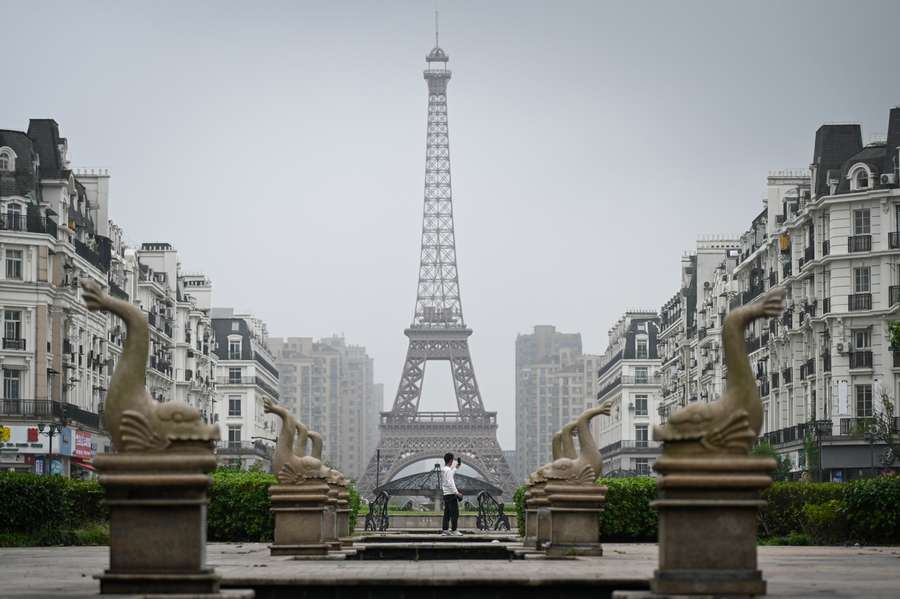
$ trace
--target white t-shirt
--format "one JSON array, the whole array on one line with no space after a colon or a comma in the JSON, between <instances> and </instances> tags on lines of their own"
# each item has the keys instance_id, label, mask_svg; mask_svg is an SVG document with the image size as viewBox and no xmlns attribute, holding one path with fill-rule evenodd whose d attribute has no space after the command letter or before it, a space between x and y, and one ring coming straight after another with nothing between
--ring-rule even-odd
<instances>
[{"instance_id":1,"label":"white t-shirt","mask_svg":"<svg viewBox=\"0 0 900 599\"><path fill-rule=\"evenodd\" d=\"M458 493L454 478L457 467L456 467L455 463L450 466L443 465L441 475L441 486L443 495L457 495Z\"/></svg>"}]
</instances>

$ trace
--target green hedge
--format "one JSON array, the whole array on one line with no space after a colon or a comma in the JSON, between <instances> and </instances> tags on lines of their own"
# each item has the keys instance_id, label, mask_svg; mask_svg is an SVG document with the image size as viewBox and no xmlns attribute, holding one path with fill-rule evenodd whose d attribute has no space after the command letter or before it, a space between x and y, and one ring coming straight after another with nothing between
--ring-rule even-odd
<instances>
[{"instance_id":1,"label":"green hedge","mask_svg":"<svg viewBox=\"0 0 900 599\"><path fill-rule=\"evenodd\" d=\"M521 486L515 491L512 499L517 521L517 527L520 536L525 536L525 523L524 497L527 487L526 485Z\"/></svg>"},{"instance_id":2,"label":"green hedge","mask_svg":"<svg viewBox=\"0 0 900 599\"><path fill-rule=\"evenodd\" d=\"M759 537L797 544L815 543L826 544L900 544L900 477L887 476L871 479L862 479L844 483L820 483L776 482L762 493L767 505L759 512ZM657 538L657 512L648 505L656 496L656 480L648 477L597 480L608 488L601 524L603 538L613 541L651 541ZM523 486L516 491L513 499L520 522L520 533L524 533L524 492L527 487Z\"/></svg>"},{"instance_id":3,"label":"green hedge","mask_svg":"<svg viewBox=\"0 0 900 599\"><path fill-rule=\"evenodd\" d=\"M842 500L845 487L852 483L845 484L837 483L812 483L776 482L763 492L762 496L767 502L766 506L760 510L759 527L759 537L775 537L786 536L793 532L798 532L804 529L803 506L810 504L819 504L832 500Z\"/></svg>"},{"instance_id":4,"label":"green hedge","mask_svg":"<svg viewBox=\"0 0 900 599\"><path fill-rule=\"evenodd\" d=\"M600 479L597 483L608 487L601 523L601 531L604 538L614 541L655 541L657 536L657 511L648 505L656 498L656 479L647 477L632 477L634 478Z\"/></svg>"},{"instance_id":5,"label":"green hedge","mask_svg":"<svg viewBox=\"0 0 900 599\"><path fill-rule=\"evenodd\" d=\"M768 505L759 514L759 537L765 539L798 539L802 537L816 543L900 544L900 477L880 477L842 483L775 483L762 494ZM108 518L102 490L96 481L75 481L61 477L14 473L0 473L0 545L98 544L105 538ZM276 480L272 475L260 472L221 469L214 473L208 512L208 537L209 541L266 542L272 540L273 524L267 488ZM657 535L657 515L649 505L656 495L656 479L646 478L600 479L609 488L601 526L604 539L622 541L653 541ZM520 533L524 533L524 485L514 495L513 504L518 520ZM360 499L355 489L351 489L351 527L360 509Z\"/></svg>"},{"instance_id":6,"label":"green hedge","mask_svg":"<svg viewBox=\"0 0 900 599\"><path fill-rule=\"evenodd\" d=\"M843 499L845 506L850 538L866 544L900 544L900 478L893 476L868 479L860 479L846 484Z\"/></svg>"},{"instance_id":7,"label":"green hedge","mask_svg":"<svg viewBox=\"0 0 900 599\"><path fill-rule=\"evenodd\" d=\"M219 469L213 475L213 483L209 493L207 536L210 541L224 541L265 542L273 540L274 520L270 507L268 487L276 482L276 478L270 474L259 471L242 471L227 469Z\"/></svg>"},{"instance_id":8,"label":"green hedge","mask_svg":"<svg viewBox=\"0 0 900 599\"><path fill-rule=\"evenodd\" d=\"M0 546L102 544L108 537L108 512L103 501L103 491L97 481L78 481L56 476L40 476L18 473L0 473L0 494L5 500L0 503ZM209 492L207 535L209 541L236 542L269 542L273 539L274 520L270 508L268 487L276 481L273 475L257 471L239 471L231 469L219 469L213 473L213 482ZM355 488L350 487L351 529L360 510L360 498Z\"/></svg>"}]
</instances>

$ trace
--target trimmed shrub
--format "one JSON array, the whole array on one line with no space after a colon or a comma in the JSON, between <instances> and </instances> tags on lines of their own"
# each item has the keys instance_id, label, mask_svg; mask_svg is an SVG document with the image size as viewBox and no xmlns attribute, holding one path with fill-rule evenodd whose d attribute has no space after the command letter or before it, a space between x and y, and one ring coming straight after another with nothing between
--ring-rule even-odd
<instances>
[{"instance_id":1,"label":"trimmed shrub","mask_svg":"<svg viewBox=\"0 0 900 599\"><path fill-rule=\"evenodd\" d=\"M519 535L524 537L525 533L525 515L524 496L527 489L527 485L522 485L516 489L512 498L514 510L517 518L517 526Z\"/></svg>"},{"instance_id":2,"label":"trimmed shrub","mask_svg":"<svg viewBox=\"0 0 900 599\"><path fill-rule=\"evenodd\" d=\"M847 484L844 499L850 539L865 544L895 544L900 542L900 478L893 476L854 480Z\"/></svg>"},{"instance_id":3,"label":"trimmed shrub","mask_svg":"<svg viewBox=\"0 0 900 599\"><path fill-rule=\"evenodd\" d=\"M74 513L69 492L73 481L57 476L37 476L32 474L8 472L0 474L0 496L5 498L0 506L0 530L19 533L36 533L43 530L63 530L71 527Z\"/></svg>"},{"instance_id":4,"label":"trimmed shrub","mask_svg":"<svg viewBox=\"0 0 900 599\"><path fill-rule=\"evenodd\" d=\"M601 518L601 526L602 538L613 541L655 541L657 536L658 515L656 510L650 507L650 502L656 498L657 490L657 482L655 478L643 477L634 478L600 479L596 484L608 486L604 508Z\"/></svg>"},{"instance_id":5,"label":"trimmed shrub","mask_svg":"<svg viewBox=\"0 0 900 599\"><path fill-rule=\"evenodd\" d=\"M810 504L819 504L832 500L843 500L845 488L849 485L838 483L810 483L776 482L762 493L762 498L768 502L760 511L759 520L759 537L785 537L791 533L803 531L805 522L803 512L803 506Z\"/></svg>"},{"instance_id":6,"label":"trimmed shrub","mask_svg":"<svg viewBox=\"0 0 900 599\"><path fill-rule=\"evenodd\" d=\"M360 512L361 504L361 499L357 489L352 485L349 489L349 503L351 511L349 515L349 525L351 534L354 531L358 516Z\"/></svg>"},{"instance_id":7,"label":"trimmed shrub","mask_svg":"<svg viewBox=\"0 0 900 599\"><path fill-rule=\"evenodd\" d=\"M835 499L822 503L804 505L802 511L804 519L804 531L813 543L821 545L840 544L847 541L848 526L845 505L841 500Z\"/></svg>"},{"instance_id":8,"label":"trimmed shrub","mask_svg":"<svg viewBox=\"0 0 900 599\"><path fill-rule=\"evenodd\" d=\"M273 539L274 517L270 510L268 487L278 481L273 475L257 471L240 471L228 469L219 469L213 473L213 483L209 493L207 536L210 541L251 542L267 542Z\"/></svg>"}]
</instances>

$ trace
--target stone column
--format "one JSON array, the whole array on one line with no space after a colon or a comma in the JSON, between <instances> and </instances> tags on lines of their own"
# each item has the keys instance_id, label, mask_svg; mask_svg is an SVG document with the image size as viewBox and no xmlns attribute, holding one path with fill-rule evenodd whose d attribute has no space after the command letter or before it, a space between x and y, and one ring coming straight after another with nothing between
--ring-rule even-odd
<instances>
[{"instance_id":1,"label":"stone column","mask_svg":"<svg viewBox=\"0 0 900 599\"><path fill-rule=\"evenodd\" d=\"M701 457L660 457L654 467L660 474L658 499L651 504L659 511L659 565L651 582L651 588L656 594L675 595L761 595L766 593L766 584L757 565L757 543L758 509L765 504L759 494L771 484L775 463L773 459L750 456L721 454Z\"/></svg>"},{"instance_id":2,"label":"stone column","mask_svg":"<svg viewBox=\"0 0 900 599\"><path fill-rule=\"evenodd\" d=\"M107 454L97 456L94 462L100 474L99 481L104 488L110 513L110 567L99 577L101 593L127 594L209 594L218 592L220 577L206 565L206 540L207 490L212 481L208 473L216 468L216 457L210 451L190 453Z\"/></svg>"},{"instance_id":3,"label":"stone column","mask_svg":"<svg viewBox=\"0 0 900 599\"><path fill-rule=\"evenodd\" d=\"M328 509L328 486L323 479L308 479L301 485L272 485L269 490L275 521L274 541L270 548L271 555L292 555L296 556L311 555L326 555L328 550L326 526L326 513Z\"/></svg>"},{"instance_id":4,"label":"stone column","mask_svg":"<svg viewBox=\"0 0 900 599\"><path fill-rule=\"evenodd\" d=\"M602 555L602 547L600 541L600 520L607 487L593 484L577 484L549 481L544 490L548 503L546 519L549 530L549 541L545 541L545 546L549 555L561 556L568 555ZM544 519L539 521L543 538Z\"/></svg>"}]
</instances>

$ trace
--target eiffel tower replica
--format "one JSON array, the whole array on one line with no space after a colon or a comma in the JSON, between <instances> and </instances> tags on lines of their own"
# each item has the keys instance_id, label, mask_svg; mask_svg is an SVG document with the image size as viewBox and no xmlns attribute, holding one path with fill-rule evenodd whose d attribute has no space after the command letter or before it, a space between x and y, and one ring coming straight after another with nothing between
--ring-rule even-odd
<instances>
[{"instance_id":1,"label":"eiffel tower replica","mask_svg":"<svg viewBox=\"0 0 900 599\"><path fill-rule=\"evenodd\" d=\"M448 55L439 47L436 32L436 45L426 57L427 66L424 75L429 90L428 105L424 207L418 287L413 322L404 332L409 339L409 347L392 410L381 414L379 452L371 460L359 484L362 493L369 496L378 483L385 484L407 465L429 458L439 459L449 451L461 456L464 464L471 466L488 481L501 488L510 499L517 486L498 442L496 413L485 410L474 372L468 342L472 330L466 326L463 316L456 257L452 202L446 89L452 72L447 69ZM458 412L424 412L419 410L426 363L435 360L450 361Z\"/></svg>"}]
</instances>

